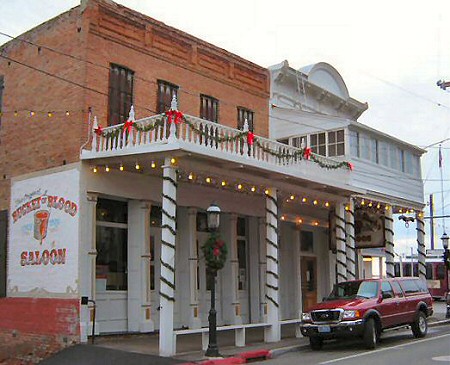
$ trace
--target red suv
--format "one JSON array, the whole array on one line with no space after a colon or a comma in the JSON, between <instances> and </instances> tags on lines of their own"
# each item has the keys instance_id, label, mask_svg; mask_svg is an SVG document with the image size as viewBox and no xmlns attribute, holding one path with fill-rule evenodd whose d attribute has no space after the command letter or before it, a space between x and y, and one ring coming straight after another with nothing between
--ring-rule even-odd
<instances>
[{"instance_id":1,"label":"red suv","mask_svg":"<svg viewBox=\"0 0 450 365\"><path fill-rule=\"evenodd\" d=\"M409 325L415 338L426 336L428 327L427 319L433 312L432 299L425 282L417 278L396 278L394 279L371 279L342 282L335 285L329 297L322 302L310 308L302 314L301 333L310 338L310 345L313 350L320 350L325 339L353 336L361 337L366 347L374 350L382 332L386 329Z\"/></svg>"}]
</instances>

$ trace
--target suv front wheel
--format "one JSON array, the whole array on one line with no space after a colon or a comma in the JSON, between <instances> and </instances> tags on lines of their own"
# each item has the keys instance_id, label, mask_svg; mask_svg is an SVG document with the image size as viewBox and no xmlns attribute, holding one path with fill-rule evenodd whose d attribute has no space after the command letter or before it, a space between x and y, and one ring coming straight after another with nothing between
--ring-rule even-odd
<instances>
[{"instance_id":1,"label":"suv front wheel","mask_svg":"<svg viewBox=\"0 0 450 365\"><path fill-rule=\"evenodd\" d=\"M367 349L374 349L376 348L377 340L377 336L375 320L372 318L368 318L365 324L363 336L363 340L364 344Z\"/></svg>"},{"instance_id":2,"label":"suv front wheel","mask_svg":"<svg viewBox=\"0 0 450 365\"><path fill-rule=\"evenodd\" d=\"M419 311L414 322L411 325L412 332L415 338L421 338L426 336L428 327L427 320L425 314L421 311Z\"/></svg>"}]
</instances>

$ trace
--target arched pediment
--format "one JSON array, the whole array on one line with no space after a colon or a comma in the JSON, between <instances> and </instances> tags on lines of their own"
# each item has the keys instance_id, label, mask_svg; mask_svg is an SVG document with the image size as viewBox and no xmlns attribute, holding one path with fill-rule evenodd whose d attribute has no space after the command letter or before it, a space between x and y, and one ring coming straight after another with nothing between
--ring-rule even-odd
<instances>
[{"instance_id":1,"label":"arched pediment","mask_svg":"<svg viewBox=\"0 0 450 365\"><path fill-rule=\"evenodd\" d=\"M345 100L349 99L349 93L347 88L343 79L339 73L334 67L327 63L323 62L318 62L320 63L313 64L300 69L301 72L306 75L308 81L333 94Z\"/></svg>"}]
</instances>

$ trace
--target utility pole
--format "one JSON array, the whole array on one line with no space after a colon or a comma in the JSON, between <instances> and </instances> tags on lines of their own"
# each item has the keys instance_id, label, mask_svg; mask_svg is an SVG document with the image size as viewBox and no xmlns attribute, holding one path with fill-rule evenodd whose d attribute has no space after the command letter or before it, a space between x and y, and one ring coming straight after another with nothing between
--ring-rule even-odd
<instances>
[{"instance_id":1,"label":"utility pole","mask_svg":"<svg viewBox=\"0 0 450 365\"><path fill-rule=\"evenodd\" d=\"M434 214L434 209L433 194L430 194L429 198L430 214L430 244L431 250L434 250L434 218L433 220Z\"/></svg>"}]
</instances>

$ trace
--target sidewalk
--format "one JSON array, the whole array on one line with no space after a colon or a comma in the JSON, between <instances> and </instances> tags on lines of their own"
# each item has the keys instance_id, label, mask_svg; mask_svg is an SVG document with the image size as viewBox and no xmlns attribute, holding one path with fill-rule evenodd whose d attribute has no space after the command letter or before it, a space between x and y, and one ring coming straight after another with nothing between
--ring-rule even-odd
<instances>
[{"instance_id":1,"label":"sidewalk","mask_svg":"<svg viewBox=\"0 0 450 365\"><path fill-rule=\"evenodd\" d=\"M296 351L309 346L309 339L304 337L295 338L294 326L286 325L282 327L282 340L275 343L263 343L263 330L258 328L246 330L246 337L247 345L243 347L234 347L234 331L227 331L218 333L218 344L221 354L229 360L216 360L207 362L201 347L201 335L189 335L179 336L177 340L177 354L172 358L163 358L158 356L159 344L159 338L157 334L149 334L106 336L95 337L95 345L78 345L64 350L41 363L46 365L63 364L122 364L132 365L145 364L165 365L176 364L190 364L194 363L207 365L214 364L237 364L247 362L247 357L254 358L263 358L267 356L275 357L289 351ZM436 302L434 306L435 313L429 319L429 327L450 323L450 319L445 319L445 302ZM236 363L232 361L231 357L237 357Z\"/></svg>"}]
</instances>

